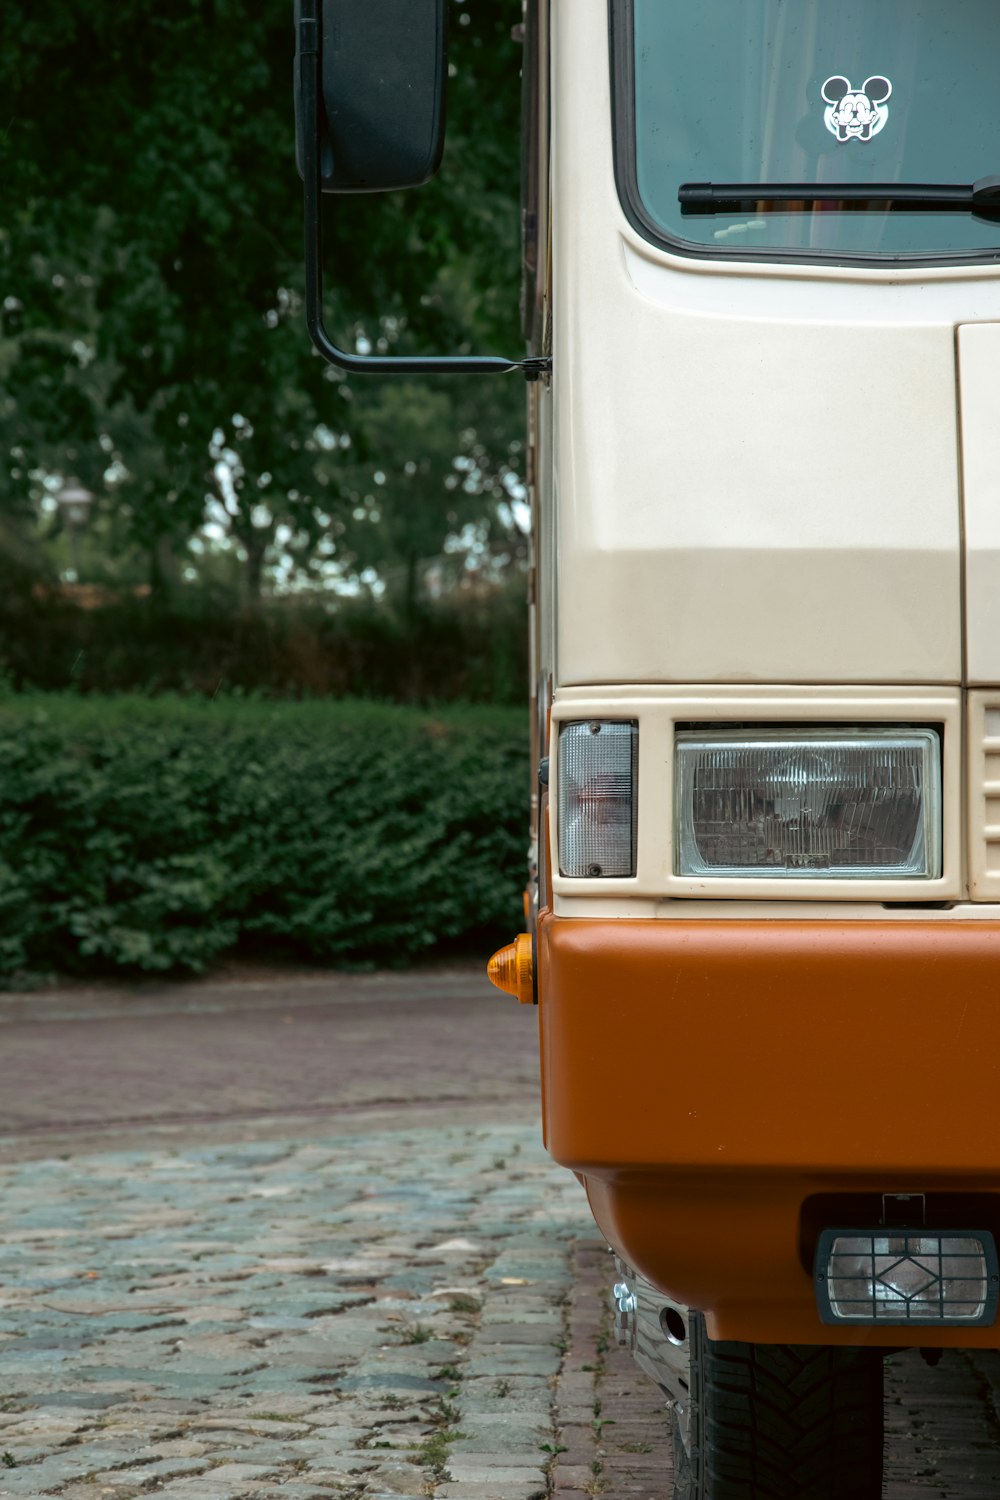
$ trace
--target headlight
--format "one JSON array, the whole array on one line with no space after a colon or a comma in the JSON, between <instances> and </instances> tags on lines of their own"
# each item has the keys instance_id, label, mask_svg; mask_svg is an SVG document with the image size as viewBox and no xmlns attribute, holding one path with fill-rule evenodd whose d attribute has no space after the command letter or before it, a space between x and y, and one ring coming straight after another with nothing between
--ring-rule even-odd
<instances>
[{"instance_id":1,"label":"headlight","mask_svg":"<svg viewBox=\"0 0 1000 1500\"><path fill-rule=\"evenodd\" d=\"M934 878L940 874L940 742L933 730L795 730L679 732L676 738L675 870L678 875L785 878Z\"/></svg>"},{"instance_id":2,"label":"headlight","mask_svg":"<svg viewBox=\"0 0 1000 1500\"><path fill-rule=\"evenodd\" d=\"M570 877L618 877L635 875L635 793L638 728L636 721L575 721L562 724L559 740L558 795L559 864L561 874Z\"/></svg>"}]
</instances>

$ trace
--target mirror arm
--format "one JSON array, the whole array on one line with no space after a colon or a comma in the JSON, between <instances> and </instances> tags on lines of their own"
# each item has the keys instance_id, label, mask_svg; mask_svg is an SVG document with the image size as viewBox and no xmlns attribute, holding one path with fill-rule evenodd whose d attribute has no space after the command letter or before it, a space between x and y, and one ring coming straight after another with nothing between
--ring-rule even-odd
<instances>
[{"instance_id":1,"label":"mirror arm","mask_svg":"<svg viewBox=\"0 0 1000 1500\"><path fill-rule=\"evenodd\" d=\"M353 354L336 346L325 329L323 310L323 242L319 115L320 67L318 0L301 0L299 30L300 95L303 119L302 162L304 182L305 292L307 326L313 343L326 361L348 372L403 375L502 373L519 370L531 381L551 371L551 358L546 356L512 360L496 356L390 356Z\"/></svg>"}]
</instances>

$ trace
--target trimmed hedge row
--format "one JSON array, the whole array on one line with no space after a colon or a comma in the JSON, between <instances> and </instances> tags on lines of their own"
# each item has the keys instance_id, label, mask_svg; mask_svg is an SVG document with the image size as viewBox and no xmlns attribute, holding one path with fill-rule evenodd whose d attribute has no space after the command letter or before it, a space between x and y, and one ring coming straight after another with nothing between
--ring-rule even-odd
<instances>
[{"instance_id":1,"label":"trimmed hedge row","mask_svg":"<svg viewBox=\"0 0 1000 1500\"><path fill-rule=\"evenodd\" d=\"M402 963L443 944L487 952L517 930L525 860L528 771L524 714L513 710L447 709L433 715L410 709L345 701L269 702L251 699L105 698L28 694L0 699L0 973L56 969L73 972L200 970L225 953L250 946L317 961Z\"/></svg>"}]
</instances>

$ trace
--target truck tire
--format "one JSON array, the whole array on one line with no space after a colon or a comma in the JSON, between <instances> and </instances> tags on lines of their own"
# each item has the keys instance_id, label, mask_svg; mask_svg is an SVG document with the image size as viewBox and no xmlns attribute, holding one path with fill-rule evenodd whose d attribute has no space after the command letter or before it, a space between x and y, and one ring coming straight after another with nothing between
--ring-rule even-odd
<instances>
[{"instance_id":1,"label":"truck tire","mask_svg":"<svg viewBox=\"0 0 1000 1500\"><path fill-rule=\"evenodd\" d=\"M675 1476L674 1500L852 1500L880 1500L882 1488L883 1428L883 1378L880 1352L846 1347L766 1345L708 1340L702 1315L692 1313L690 1322L691 1380L686 1424L672 1411Z\"/></svg>"}]
</instances>

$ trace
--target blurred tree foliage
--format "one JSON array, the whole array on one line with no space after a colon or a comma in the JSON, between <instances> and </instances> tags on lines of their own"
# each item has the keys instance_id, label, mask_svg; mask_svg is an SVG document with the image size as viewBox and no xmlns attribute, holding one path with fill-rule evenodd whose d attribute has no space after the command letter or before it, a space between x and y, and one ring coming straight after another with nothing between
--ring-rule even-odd
<instances>
[{"instance_id":1,"label":"blurred tree foliage","mask_svg":"<svg viewBox=\"0 0 1000 1500\"><path fill-rule=\"evenodd\" d=\"M259 592L266 559L281 555L286 577L313 581L374 568L413 603L419 559L442 552L447 537L472 536L481 549L509 548L517 533L504 500L516 479L523 394L518 376L412 382L340 376L310 352L301 309L301 194L294 163L291 0L175 0L166 8L134 0L5 0L0 17L0 167L0 560L9 584L44 573L60 522L44 480L75 473L95 494L103 576L169 588L194 560L188 546L209 515L241 560L246 594ZM518 0L452 0L449 132L443 171L424 189L382 197L337 199L328 205L329 323L344 342L410 350L517 352L517 144L520 50L510 37Z\"/></svg>"},{"instance_id":2,"label":"blurred tree foliage","mask_svg":"<svg viewBox=\"0 0 1000 1500\"><path fill-rule=\"evenodd\" d=\"M230 693L253 693L263 699L352 698L428 706L450 703L523 705L526 693L528 646L523 581L515 578L506 589L455 590L423 605L412 617L363 596L329 610L323 600L268 601L266 607L232 607L232 601L209 590L188 589L179 593L168 612L149 608L147 600L126 597L98 608L83 608L55 591L41 601L0 593L0 703L5 692L157 695L172 693L213 698Z\"/></svg>"}]
</instances>

